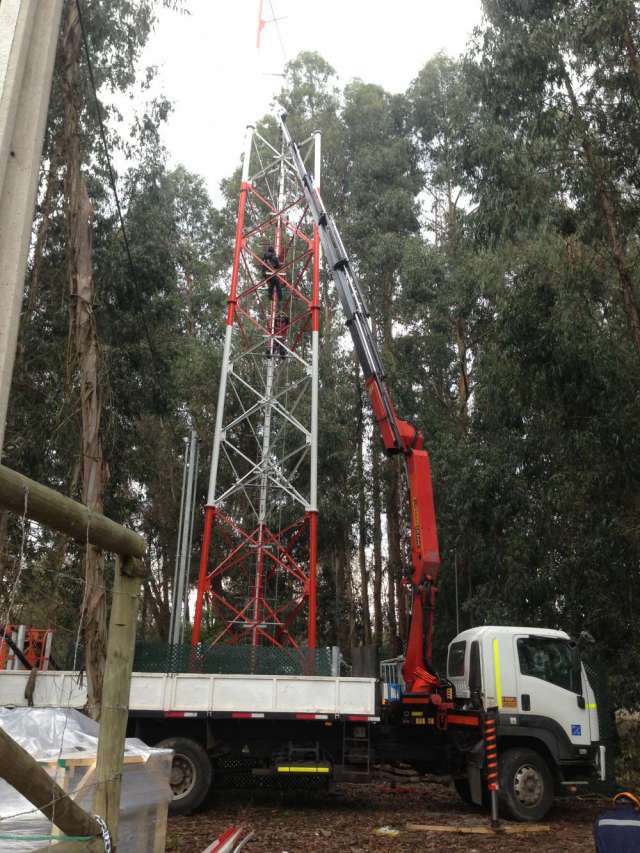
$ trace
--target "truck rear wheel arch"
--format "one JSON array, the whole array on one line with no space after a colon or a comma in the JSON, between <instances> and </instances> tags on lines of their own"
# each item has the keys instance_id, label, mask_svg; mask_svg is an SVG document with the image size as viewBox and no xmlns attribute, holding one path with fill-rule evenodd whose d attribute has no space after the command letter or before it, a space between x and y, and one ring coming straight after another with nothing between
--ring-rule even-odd
<instances>
[{"instance_id":1,"label":"truck rear wheel arch","mask_svg":"<svg viewBox=\"0 0 640 853\"><path fill-rule=\"evenodd\" d=\"M169 718L162 716L136 716L130 715L127 735L139 738L149 745L155 745L161 740L171 737L182 737L191 739L198 742L203 746L207 746L207 720L198 718Z\"/></svg>"},{"instance_id":2,"label":"truck rear wheel arch","mask_svg":"<svg viewBox=\"0 0 640 853\"><path fill-rule=\"evenodd\" d=\"M193 738L185 737L169 737L156 744L158 748L174 749L171 779L171 785L174 795L173 799L169 805L169 812L173 815L184 815L189 814L198 808L205 799L211 787L213 776L213 769L211 761L203 745Z\"/></svg>"}]
</instances>

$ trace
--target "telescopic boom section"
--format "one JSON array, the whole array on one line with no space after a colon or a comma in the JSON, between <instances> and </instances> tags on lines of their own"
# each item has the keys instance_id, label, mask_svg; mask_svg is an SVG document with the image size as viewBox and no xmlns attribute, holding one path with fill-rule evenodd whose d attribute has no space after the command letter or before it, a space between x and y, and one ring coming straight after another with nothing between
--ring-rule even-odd
<instances>
[{"instance_id":1,"label":"telescopic boom section","mask_svg":"<svg viewBox=\"0 0 640 853\"><path fill-rule=\"evenodd\" d=\"M364 376L366 386L385 450L389 454L402 454L405 460L409 487L412 569L406 572L405 582L412 589L412 613L403 674L409 690L427 689L428 679L423 680L418 673L424 669L425 660L431 664L433 623L437 577L440 563L429 456L423 445L423 435L410 423L398 417L386 383L383 365L369 322L369 309L335 224L328 214L286 125L286 115L281 115L280 122L293 166L302 184L306 201L317 227L321 245L329 265Z\"/></svg>"}]
</instances>

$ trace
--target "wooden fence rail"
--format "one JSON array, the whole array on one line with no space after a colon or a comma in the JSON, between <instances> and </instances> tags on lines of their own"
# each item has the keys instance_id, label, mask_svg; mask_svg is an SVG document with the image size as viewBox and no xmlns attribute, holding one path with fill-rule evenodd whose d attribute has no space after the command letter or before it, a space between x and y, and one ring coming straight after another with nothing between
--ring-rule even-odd
<instances>
[{"instance_id":1,"label":"wooden fence rail","mask_svg":"<svg viewBox=\"0 0 640 853\"><path fill-rule=\"evenodd\" d=\"M84 544L88 542L98 548L125 557L142 557L146 547L143 539L134 532L98 513L90 511L85 505L73 500L14 471L4 465L0 465L0 505L21 515L26 511L27 518L65 533L78 542Z\"/></svg>"}]
</instances>

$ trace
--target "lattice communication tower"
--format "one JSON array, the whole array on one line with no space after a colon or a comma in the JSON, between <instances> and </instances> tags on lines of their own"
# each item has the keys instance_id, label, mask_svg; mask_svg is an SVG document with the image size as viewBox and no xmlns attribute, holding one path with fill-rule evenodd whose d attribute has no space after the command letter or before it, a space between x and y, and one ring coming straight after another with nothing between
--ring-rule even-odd
<instances>
[{"instance_id":1,"label":"lattice communication tower","mask_svg":"<svg viewBox=\"0 0 640 853\"><path fill-rule=\"evenodd\" d=\"M240 191L217 408L192 641L193 646L202 643L203 611L207 608L207 644L225 642L296 649L316 648L318 377L320 295L319 290L320 251L318 237L299 182L281 142L275 145L250 125L247 130ZM320 132L313 133L299 148L320 183Z\"/></svg>"}]
</instances>

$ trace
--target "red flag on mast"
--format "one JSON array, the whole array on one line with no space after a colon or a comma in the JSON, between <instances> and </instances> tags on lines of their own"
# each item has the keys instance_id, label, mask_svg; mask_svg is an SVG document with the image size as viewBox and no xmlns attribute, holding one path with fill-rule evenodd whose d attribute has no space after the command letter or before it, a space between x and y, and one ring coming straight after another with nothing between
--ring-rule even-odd
<instances>
[{"instance_id":1,"label":"red flag on mast","mask_svg":"<svg viewBox=\"0 0 640 853\"><path fill-rule=\"evenodd\" d=\"M262 30L266 23L262 16L263 8L263 0L259 0L259 7L258 22L256 47L259 49L260 47L260 38Z\"/></svg>"}]
</instances>

